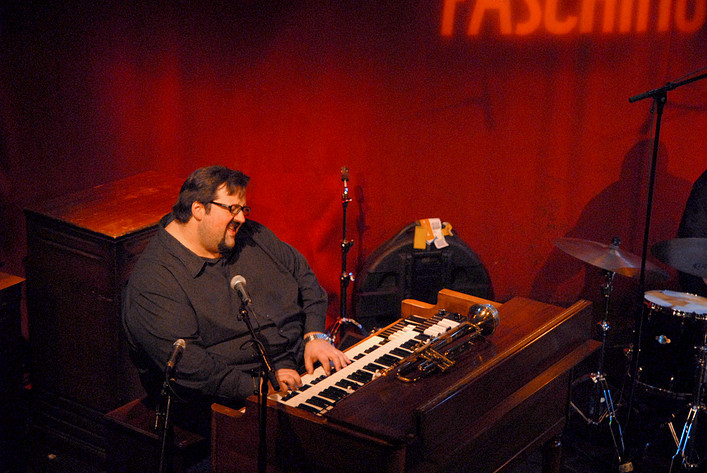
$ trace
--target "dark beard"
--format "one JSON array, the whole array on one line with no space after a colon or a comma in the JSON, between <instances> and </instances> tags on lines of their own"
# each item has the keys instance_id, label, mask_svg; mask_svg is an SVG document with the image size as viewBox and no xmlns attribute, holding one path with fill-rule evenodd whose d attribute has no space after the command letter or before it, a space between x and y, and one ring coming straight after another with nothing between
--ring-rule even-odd
<instances>
[{"instance_id":1,"label":"dark beard","mask_svg":"<svg viewBox=\"0 0 707 473\"><path fill-rule=\"evenodd\" d=\"M223 241L219 243L218 248L221 255L221 256L225 258L229 258L234 249L232 248L227 247Z\"/></svg>"}]
</instances>

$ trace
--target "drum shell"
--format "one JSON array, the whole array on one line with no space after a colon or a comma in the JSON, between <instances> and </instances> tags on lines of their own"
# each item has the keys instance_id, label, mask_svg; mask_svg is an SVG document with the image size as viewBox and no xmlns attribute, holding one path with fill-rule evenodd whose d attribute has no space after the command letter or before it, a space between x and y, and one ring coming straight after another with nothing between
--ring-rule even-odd
<instances>
[{"instance_id":1,"label":"drum shell","mask_svg":"<svg viewBox=\"0 0 707 473\"><path fill-rule=\"evenodd\" d=\"M707 321L705 315L684 312L646 300L644 300L644 321L642 331L637 379L640 385L654 393L682 399L687 399L691 397L696 379L698 347L704 346L707 333Z\"/></svg>"}]
</instances>

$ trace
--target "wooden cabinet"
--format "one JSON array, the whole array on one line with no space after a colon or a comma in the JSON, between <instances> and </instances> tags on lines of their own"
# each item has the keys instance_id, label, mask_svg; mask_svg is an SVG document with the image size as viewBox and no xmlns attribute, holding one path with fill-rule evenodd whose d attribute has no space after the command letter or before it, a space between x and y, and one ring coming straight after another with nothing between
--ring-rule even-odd
<instances>
[{"instance_id":1,"label":"wooden cabinet","mask_svg":"<svg viewBox=\"0 0 707 473\"><path fill-rule=\"evenodd\" d=\"M25 209L28 239L26 279L29 337L33 361L32 382L39 408L38 429L100 455L103 454L103 415L143 394L135 368L131 364L120 321L121 291L138 257L156 231L156 224L171 208L177 197L182 181L152 171L58 198Z\"/></svg>"},{"instance_id":2,"label":"wooden cabinet","mask_svg":"<svg viewBox=\"0 0 707 473\"><path fill-rule=\"evenodd\" d=\"M15 471L21 471L21 462L17 457L16 453L22 446L20 440L26 420L23 405L23 348L21 328L21 313L20 313L22 278L8 274L0 272L0 472L8 473Z\"/></svg>"},{"instance_id":3,"label":"wooden cabinet","mask_svg":"<svg viewBox=\"0 0 707 473\"><path fill-rule=\"evenodd\" d=\"M18 393L22 388L22 342L20 305L21 301L21 290L23 278L0 272L0 404L4 405L8 401L16 398Z\"/></svg>"}]
</instances>

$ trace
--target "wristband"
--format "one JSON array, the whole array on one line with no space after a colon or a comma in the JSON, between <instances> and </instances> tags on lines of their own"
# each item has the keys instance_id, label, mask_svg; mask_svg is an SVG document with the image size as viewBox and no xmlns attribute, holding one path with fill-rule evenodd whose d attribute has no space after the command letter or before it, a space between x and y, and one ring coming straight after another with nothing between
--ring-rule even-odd
<instances>
[{"instance_id":1,"label":"wristband","mask_svg":"<svg viewBox=\"0 0 707 473\"><path fill-rule=\"evenodd\" d=\"M333 340L327 335L323 333L319 332L315 333L312 333L304 337L304 341L305 345L309 342L313 340L319 339L322 340L326 340L328 343L333 344Z\"/></svg>"}]
</instances>

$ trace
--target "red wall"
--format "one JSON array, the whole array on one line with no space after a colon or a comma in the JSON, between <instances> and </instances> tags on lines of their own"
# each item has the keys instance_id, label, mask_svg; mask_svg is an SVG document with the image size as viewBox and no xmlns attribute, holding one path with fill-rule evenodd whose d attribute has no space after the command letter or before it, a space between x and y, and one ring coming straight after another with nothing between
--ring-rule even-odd
<instances>
[{"instance_id":1,"label":"red wall","mask_svg":"<svg viewBox=\"0 0 707 473\"><path fill-rule=\"evenodd\" d=\"M338 306L341 224L339 167L350 167L353 202L349 207L349 236L356 241L349 260L351 271L403 226L419 218L438 217L450 222L488 267L498 301L521 295L564 304L583 296L599 300L595 271L553 247L555 239L570 236L608 243L612 236L621 236L624 249L640 255L654 120L650 99L630 104L628 98L707 66L707 1L513 0L370 2L295 2L234 0L218 2L164 2L127 6L120 2L75 2L48 8L22 2L0 8L0 188L2 192L0 243L2 271L21 274L25 245L23 205L153 169L185 178L196 167L218 163L242 169L253 178L249 200L254 217L304 252L331 296L333 314ZM707 166L707 83L706 79L669 92L663 123L650 244L674 237L691 184ZM620 14L630 5L647 7L647 20ZM468 26L480 19L478 32ZM604 18L604 5L614 6Z\"/></svg>"}]
</instances>

